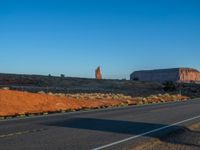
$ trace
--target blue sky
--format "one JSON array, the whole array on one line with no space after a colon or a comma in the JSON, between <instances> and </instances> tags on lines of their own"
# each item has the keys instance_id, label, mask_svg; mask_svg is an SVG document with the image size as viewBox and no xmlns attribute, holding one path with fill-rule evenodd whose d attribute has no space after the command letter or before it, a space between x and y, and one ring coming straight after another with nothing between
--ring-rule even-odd
<instances>
[{"instance_id":1,"label":"blue sky","mask_svg":"<svg viewBox=\"0 0 200 150\"><path fill-rule=\"evenodd\" d=\"M134 70L163 68L180 67L192 67L200 69L200 0L118 0L73 0L69 1L65 0L0 0L0 72L15 73L40 74L49 74L56 75L65 74L66 76L87 77L94 77L94 71L97 66L101 65L104 78L129 78L129 74Z\"/></svg>"}]
</instances>

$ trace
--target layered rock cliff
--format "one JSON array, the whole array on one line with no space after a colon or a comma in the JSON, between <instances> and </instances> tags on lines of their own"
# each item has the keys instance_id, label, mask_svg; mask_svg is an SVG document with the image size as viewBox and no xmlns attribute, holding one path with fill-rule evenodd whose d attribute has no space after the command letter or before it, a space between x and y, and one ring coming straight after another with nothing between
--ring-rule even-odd
<instances>
[{"instance_id":1,"label":"layered rock cliff","mask_svg":"<svg viewBox=\"0 0 200 150\"><path fill-rule=\"evenodd\" d=\"M164 82L168 81L177 82L200 82L200 72L198 70L190 68L173 68L171 69L162 69L152 70L136 71L132 73L130 77L132 81L133 80L147 81L160 82Z\"/></svg>"},{"instance_id":2,"label":"layered rock cliff","mask_svg":"<svg viewBox=\"0 0 200 150\"><path fill-rule=\"evenodd\" d=\"M200 72L199 71L195 69L185 68L181 68L179 73L180 81L185 82L200 82Z\"/></svg>"}]
</instances>

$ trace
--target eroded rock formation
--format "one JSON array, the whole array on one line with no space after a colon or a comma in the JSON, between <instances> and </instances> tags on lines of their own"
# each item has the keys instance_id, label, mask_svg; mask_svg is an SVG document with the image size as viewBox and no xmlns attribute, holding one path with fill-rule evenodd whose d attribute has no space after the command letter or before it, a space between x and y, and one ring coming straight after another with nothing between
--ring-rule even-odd
<instances>
[{"instance_id":1,"label":"eroded rock formation","mask_svg":"<svg viewBox=\"0 0 200 150\"><path fill-rule=\"evenodd\" d=\"M95 71L95 76L97 80L101 80L102 79L101 68L99 66Z\"/></svg>"}]
</instances>

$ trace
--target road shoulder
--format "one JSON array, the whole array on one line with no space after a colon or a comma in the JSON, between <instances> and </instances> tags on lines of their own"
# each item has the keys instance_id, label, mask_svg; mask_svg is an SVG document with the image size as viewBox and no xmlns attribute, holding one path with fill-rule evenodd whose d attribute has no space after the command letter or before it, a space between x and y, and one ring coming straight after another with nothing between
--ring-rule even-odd
<instances>
[{"instance_id":1,"label":"road shoulder","mask_svg":"<svg viewBox=\"0 0 200 150\"><path fill-rule=\"evenodd\" d=\"M155 138L150 139L149 141L144 143L139 143L141 144L137 146L133 146L135 147L130 149L133 150L161 150L159 149L166 150L184 150L199 150L200 148L200 122L193 124L188 127L181 127L175 131L170 133L159 139Z\"/></svg>"}]
</instances>

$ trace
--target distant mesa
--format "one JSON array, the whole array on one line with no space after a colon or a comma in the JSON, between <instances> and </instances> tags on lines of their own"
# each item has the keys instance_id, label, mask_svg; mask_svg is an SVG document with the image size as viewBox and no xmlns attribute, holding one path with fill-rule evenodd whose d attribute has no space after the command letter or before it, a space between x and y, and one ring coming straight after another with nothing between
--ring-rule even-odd
<instances>
[{"instance_id":1,"label":"distant mesa","mask_svg":"<svg viewBox=\"0 0 200 150\"><path fill-rule=\"evenodd\" d=\"M95 70L95 76L97 80L101 80L102 79L102 75L100 66L96 68L98 69Z\"/></svg>"},{"instance_id":2,"label":"distant mesa","mask_svg":"<svg viewBox=\"0 0 200 150\"><path fill-rule=\"evenodd\" d=\"M170 69L166 69L148 70L136 71L131 74L130 77L131 80L147 81L160 82L162 83L167 81L178 82L187 82L185 83L192 82L200 82L200 73L197 69L189 68L172 68Z\"/></svg>"}]
</instances>

